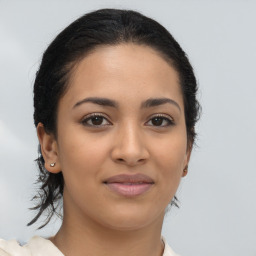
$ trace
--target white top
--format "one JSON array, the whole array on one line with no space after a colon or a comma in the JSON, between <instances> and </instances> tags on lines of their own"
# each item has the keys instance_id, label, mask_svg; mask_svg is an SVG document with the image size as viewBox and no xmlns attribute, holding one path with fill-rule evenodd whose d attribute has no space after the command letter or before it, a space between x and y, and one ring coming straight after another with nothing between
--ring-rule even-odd
<instances>
[{"instance_id":1,"label":"white top","mask_svg":"<svg viewBox=\"0 0 256 256\"><path fill-rule=\"evenodd\" d=\"M64 255L51 241L38 236L34 236L26 245L22 246L20 246L18 242L14 240L7 241L0 239L0 256L64 256ZM163 238L165 245L163 256L178 256L177 254L173 252L173 251L165 241Z\"/></svg>"}]
</instances>

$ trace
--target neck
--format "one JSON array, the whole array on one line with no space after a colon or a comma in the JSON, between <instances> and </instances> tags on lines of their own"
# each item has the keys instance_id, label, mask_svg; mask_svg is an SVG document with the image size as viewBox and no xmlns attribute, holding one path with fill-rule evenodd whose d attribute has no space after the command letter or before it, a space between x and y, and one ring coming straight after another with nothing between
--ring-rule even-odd
<instances>
[{"instance_id":1,"label":"neck","mask_svg":"<svg viewBox=\"0 0 256 256\"><path fill-rule=\"evenodd\" d=\"M101 256L101 255L108 256L126 256L130 255L137 256L161 256L163 253L164 246L161 240L161 231L164 214L155 221L146 226L137 229L123 230L119 230L114 228L103 226L91 219L83 217L82 219L77 216L66 214L64 210L64 216L63 223L58 233L51 240L62 252L66 256L94 255Z\"/></svg>"}]
</instances>

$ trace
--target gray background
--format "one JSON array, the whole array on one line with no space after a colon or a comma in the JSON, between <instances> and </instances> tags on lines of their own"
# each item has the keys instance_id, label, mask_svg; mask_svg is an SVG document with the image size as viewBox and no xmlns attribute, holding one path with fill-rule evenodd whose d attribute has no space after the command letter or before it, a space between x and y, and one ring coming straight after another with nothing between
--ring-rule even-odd
<instances>
[{"instance_id":1,"label":"gray background","mask_svg":"<svg viewBox=\"0 0 256 256\"><path fill-rule=\"evenodd\" d=\"M137 10L157 20L169 29L188 54L196 72L200 88L199 97L203 108L202 117L197 127L199 134L196 148L193 153L188 175L182 182L177 194L181 202L181 209L174 209L166 216L163 232L167 240L175 250L184 256L227 256L256 255L256 170L255 166L256 118L255 88L256 60L256 1L237 0L212 1L208 0L144 1L121 0L111 1L9 1L0 1L0 237L7 239L15 238L24 241L34 234L47 236L55 233L60 221L53 221L49 227L41 231L35 231L36 227L27 228L26 224L34 215L27 209L32 206L30 199L35 192L36 167L33 161L37 155L37 141L32 118L32 87L34 78L42 53L54 36L73 20L86 12L104 7L131 8Z\"/></svg>"}]
</instances>

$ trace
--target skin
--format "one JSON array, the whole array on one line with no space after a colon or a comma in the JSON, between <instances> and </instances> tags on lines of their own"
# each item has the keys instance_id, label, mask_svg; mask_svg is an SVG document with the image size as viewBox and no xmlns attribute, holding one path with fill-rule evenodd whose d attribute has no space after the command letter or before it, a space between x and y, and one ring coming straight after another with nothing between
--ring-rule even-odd
<instances>
[{"instance_id":1,"label":"skin","mask_svg":"<svg viewBox=\"0 0 256 256\"><path fill-rule=\"evenodd\" d=\"M43 124L39 124L37 129L46 168L53 173L62 172L65 180L64 195L64 217L62 227L52 240L65 255L104 255L128 255L153 256L162 255L163 245L160 238L162 225L166 207L175 194L182 177L186 175L185 170L189 160L190 152L188 145L185 122L183 100L177 72L161 55L150 47L131 44L121 44L114 46L105 46L96 49L77 64L71 78L67 92L59 101L57 127L57 138L52 134L47 134L44 129ZM118 194L110 190L103 182L110 177L119 174L138 174L145 174L151 178L154 182L150 189L139 196L127 197ZM104 98L114 101L117 106L105 106L83 100L91 97ZM145 101L153 98L167 98L173 101L155 106L145 107ZM90 115L95 114L104 116L97 119L90 119ZM52 162L56 163L54 167L49 167ZM157 120L153 118L160 115Z\"/></svg>"}]
</instances>

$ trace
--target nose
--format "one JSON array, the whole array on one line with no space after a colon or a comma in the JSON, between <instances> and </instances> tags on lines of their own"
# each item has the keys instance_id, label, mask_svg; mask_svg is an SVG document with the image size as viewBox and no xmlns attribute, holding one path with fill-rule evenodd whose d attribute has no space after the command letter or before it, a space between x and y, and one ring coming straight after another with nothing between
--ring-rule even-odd
<instances>
[{"instance_id":1,"label":"nose","mask_svg":"<svg viewBox=\"0 0 256 256\"><path fill-rule=\"evenodd\" d=\"M136 127L136 125L130 124L131 125L126 125L126 127L120 127L116 135L113 149L112 150L111 154L113 161L130 166L135 166L143 163L146 162L149 156L149 153L147 149L146 142L142 133L142 132L139 127Z\"/></svg>"}]
</instances>

